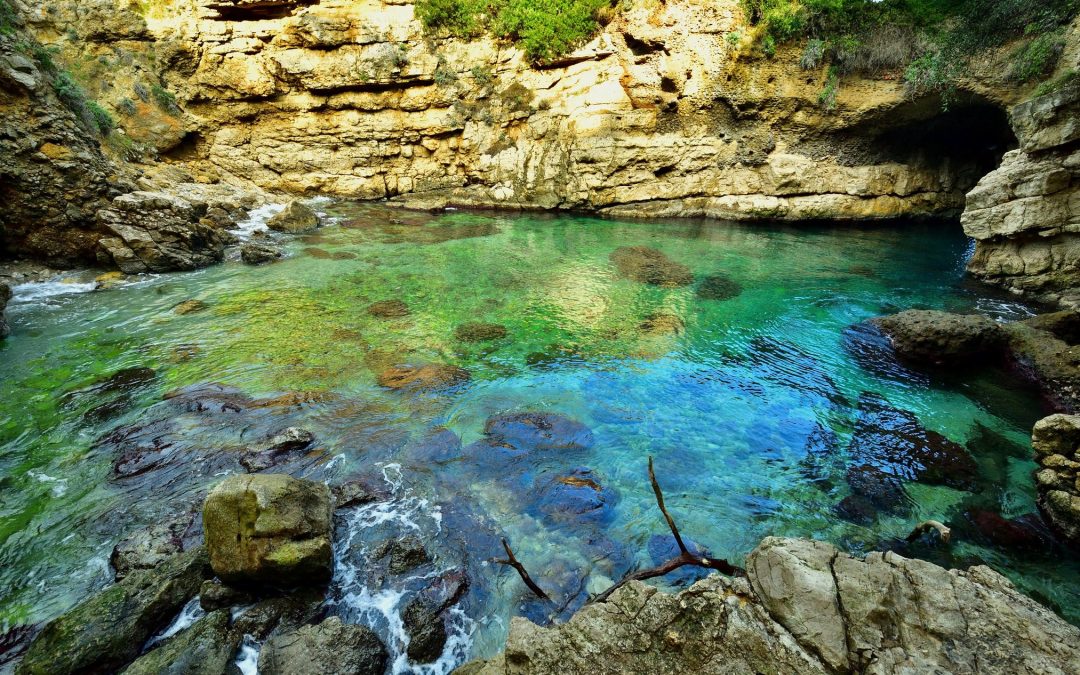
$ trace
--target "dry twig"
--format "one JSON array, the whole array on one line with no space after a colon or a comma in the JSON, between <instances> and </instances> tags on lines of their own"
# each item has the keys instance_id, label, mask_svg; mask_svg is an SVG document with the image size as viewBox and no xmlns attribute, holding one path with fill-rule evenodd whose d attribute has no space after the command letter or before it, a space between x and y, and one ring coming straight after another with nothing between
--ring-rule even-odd
<instances>
[{"instance_id":1,"label":"dry twig","mask_svg":"<svg viewBox=\"0 0 1080 675\"><path fill-rule=\"evenodd\" d=\"M929 520L918 523L907 538L907 542L913 542L923 534L932 530L936 530L939 533L942 543L949 543L951 536L951 529L939 521L933 520Z\"/></svg>"},{"instance_id":2,"label":"dry twig","mask_svg":"<svg viewBox=\"0 0 1080 675\"><path fill-rule=\"evenodd\" d=\"M505 538L502 538L502 544L507 555L507 559L496 559L492 562L509 566L515 569L528 588L538 597L548 602L552 602L551 598L534 582L526 569L517 559Z\"/></svg>"}]
</instances>

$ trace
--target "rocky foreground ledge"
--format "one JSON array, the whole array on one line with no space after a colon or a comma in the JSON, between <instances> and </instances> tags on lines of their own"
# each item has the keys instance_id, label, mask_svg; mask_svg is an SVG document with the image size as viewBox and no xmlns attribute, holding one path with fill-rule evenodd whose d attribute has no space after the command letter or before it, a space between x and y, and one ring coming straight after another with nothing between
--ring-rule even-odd
<instances>
[{"instance_id":1,"label":"rocky foreground ledge","mask_svg":"<svg viewBox=\"0 0 1080 675\"><path fill-rule=\"evenodd\" d=\"M471 662L456 671L466 675L612 673L1009 673L1080 673L1080 631L1019 592L1005 578L983 565L959 572L891 553L872 553L863 560L846 555L824 542L769 537L747 557L747 579L714 575L673 596L636 581L615 592L605 603L586 606L564 625L544 628L515 617L504 653L489 661Z\"/></svg>"}]
</instances>

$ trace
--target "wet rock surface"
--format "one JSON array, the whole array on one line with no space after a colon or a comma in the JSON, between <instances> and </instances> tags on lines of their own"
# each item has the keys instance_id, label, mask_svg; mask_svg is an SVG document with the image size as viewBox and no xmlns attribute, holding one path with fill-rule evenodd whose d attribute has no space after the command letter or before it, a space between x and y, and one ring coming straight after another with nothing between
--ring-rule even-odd
<instances>
[{"instance_id":1,"label":"wet rock surface","mask_svg":"<svg viewBox=\"0 0 1080 675\"><path fill-rule=\"evenodd\" d=\"M277 474L262 474L251 476L231 476L216 486L207 497L203 512L207 546L214 571L223 581L240 586L258 584L287 587L325 583L331 577L332 555L331 545L332 509L330 490L324 484Z\"/></svg>"},{"instance_id":2,"label":"wet rock surface","mask_svg":"<svg viewBox=\"0 0 1080 675\"><path fill-rule=\"evenodd\" d=\"M480 323L468 323L458 326L455 330L455 336L459 341L472 343L498 340L506 337L507 333L506 327L498 324Z\"/></svg>"},{"instance_id":3,"label":"wet rock surface","mask_svg":"<svg viewBox=\"0 0 1080 675\"><path fill-rule=\"evenodd\" d=\"M471 379L470 372L460 367L444 364L425 364L421 365L396 365L381 371L377 377L377 383L381 386L389 389L419 392L445 390L466 383Z\"/></svg>"},{"instance_id":4,"label":"wet rock surface","mask_svg":"<svg viewBox=\"0 0 1080 675\"><path fill-rule=\"evenodd\" d=\"M747 557L747 579L713 575L674 596L637 582L626 585L605 602L587 606L566 623L544 629L518 617L513 620L504 653L489 661L468 663L456 671L468 675L490 675L517 672L560 674L646 672L743 673L789 672L806 673L861 672L886 673L931 672L1013 673L1022 672L1071 672L1080 667L1079 630L1018 591L1003 577L982 565L959 571L889 553L872 553L862 560L844 554L826 543L804 540L767 538Z\"/></svg>"},{"instance_id":5,"label":"wet rock surface","mask_svg":"<svg viewBox=\"0 0 1080 675\"><path fill-rule=\"evenodd\" d=\"M726 275L719 274L715 274L704 277L695 292L698 297L703 299L720 301L727 300L737 297L742 293L742 285Z\"/></svg>"},{"instance_id":6,"label":"wet rock surface","mask_svg":"<svg viewBox=\"0 0 1080 675\"><path fill-rule=\"evenodd\" d=\"M298 201L291 201L285 209L271 218L267 223L267 227L271 230L291 234L299 234L312 231L319 227L319 218L310 208Z\"/></svg>"},{"instance_id":7,"label":"wet rock surface","mask_svg":"<svg viewBox=\"0 0 1080 675\"><path fill-rule=\"evenodd\" d=\"M937 366L950 366L976 363L986 365L1000 358L1006 340L1004 332L998 324L987 317L976 315L962 315L930 310L909 310L877 320L879 324L889 337L892 345L899 355L914 362Z\"/></svg>"},{"instance_id":8,"label":"wet rock surface","mask_svg":"<svg viewBox=\"0 0 1080 675\"><path fill-rule=\"evenodd\" d=\"M1037 384L1055 407L1064 412L1080 412L1080 344L1064 340L1052 331L1043 329L1049 325L1029 322L1010 323L1005 328L1014 365L1022 374ZM1067 338L1069 333L1059 328Z\"/></svg>"},{"instance_id":9,"label":"wet rock surface","mask_svg":"<svg viewBox=\"0 0 1080 675\"><path fill-rule=\"evenodd\" d=\"M594 440L592 431L585 425L560 414L543 412L511 412L492 416L485 423L484 432L487 437L485 442L491 446L498 447L520 452L558 450L580 450L592 447Z\"/></svg>"},{"instance_id":10,"label":"wet rock surface","mask_svg":"<svg viewBox=\"0 0 1080 675\"><path fill-rule=\"evenodd\" d=\"M609 259L615 266L620 276L639 282L668 288L686 286L693 282L693 276L689 268L682 264L671 260L667 255L656 249L643 246L620 247L610 254Z\"/></svg>"},{"instance_id":11,"label":"wet rock surface","mask_svg":"<svg viewBox=\"0 0 1080 675\"><path fill-rule=\"evenodd\" d=\"M192 625L140 657L122 671L122 675L219 675L229 672L239 641L239 636L229 632L230 618L228 611L221 610L210 613Z\"/></svg>"},{"instance_id":12,"label":"wet rock surface","mask_svg":"<svg viewBox=\"0 0 1080 675\"><path fill-rule=\"evenodd\" d=\"M260 265L272 262L282 257L283 253L279 248L268 244L256 242L247 242L241 245L240 250L241 259L245 264L254 265Z\"/></svg>"},{"instance_id":13,"label":"wet rock surface","mask_svg":"<svg viewBox=\"0 0 1080 675\"><path fill-rule=\"evenodd\" d=\"M48 624L33 641L16 670L17 675L62 675L70 673L109 672L116 670L136 657L144 643L174 617L181 607L198 592L199 586L209 573L209 563L205 549L201 547L172 557L153 569L137 571Z\"/></svg>"},{"instance_id":14,"label":"wet rock surface","mask_svg":"<svg viewBox=\"0 0 1080 675\"><path fill-rule=\"evenodd\" d=\"M306 453L316 441L314 434L305 429L294 427L288 427L259 442L252 447L241 457L240 462L246 470L253 473L264 471L302 455Z\"/></svg>"},{"instance_id":15,"label":"wet rock surface","mask_svg":"<svg viewBox=\"0 0 1080 675\"><path fill-rule=\"evenodd\" d=\"M152 524L120 541L113 550L110 560L117 582L136 570L153 569L160 565L192 544L190 534L193 529L196 513L192 512L168 520L164 522Z\"/></svg>"},{"instance_id":16,"label":"wet rock surface","mask_svg":"<svg viewBox=\"0 0 1080 675\"><path fill-rule=\"evenodd\" d=\"M408 307L403 301L397 300L386 300L373 303L366 309L369 315L379 318L401 318L409 315L410 311Z\"/></svg>"},{"instance_id":17,"label":"wet rock surface","mask_svg":"<svg viewBox=\"0 0 1080 675\"><path fill-rule=\"evenodd\" d=\"M386 561L390 574L404 574L410 572L423 565L429 563L431 559L422 541L417 536L403 536L386 542L375 551L373 555L374 559Z\"/></svg>"},{"instance_id":18,"label":"wet rock surface","mask_svg":"<svg viewBox=\"0 0 1080 675\"><path fill-rule=\"evenodd\" d=\"M10 333L10 327L7 321L6 314L6 307L12 296L12 292L10 286L5 283L0 283L0 339L7 337Z\"/></svg>"},{"instance_id":19,"label":"wet rock surface","mask_svg":"<svg viewBox=\"0 0 1080 675\"><path fill-rule=\"evenodd\" d=\"M296 673L311 672L313 664L317 664L318 672L328 675L383 675L388 659L387 650L374 632L363 626L344 624L336 617L330 617L318 625L302 627L294 631L281 633L271 637L263 647L259 657L259 672L268 675L292 675Z\"/></svg>"},{"instance_id":20,"label":"wet rock surface","mask_svg":"<svg viewBox=\"0 0 1080 675\"><path fill-rule=\"evenodd\" d=\"M1058 414L1040 420L1033 429L1032 443L1040 469L1036 472L1036 482L1039 493L1038 504L1042 512L1053 527L1075 544L1080 544L1080 415L1066 415Z\"/></svg>"}]
</instances>

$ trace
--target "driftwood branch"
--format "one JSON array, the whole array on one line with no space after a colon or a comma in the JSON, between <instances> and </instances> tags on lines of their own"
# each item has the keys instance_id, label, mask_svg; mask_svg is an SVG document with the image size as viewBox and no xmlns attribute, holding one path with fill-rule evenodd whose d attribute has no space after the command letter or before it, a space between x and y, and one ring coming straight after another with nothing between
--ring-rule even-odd
<instances>
[{"instance_id":1,"label":"driftwood branch","mask_svg":"<svg viewBox=\"0 0 1080 675\"><path fill-rule=\"evenodd\" d=\"M662 492L655 475L652 456L649 456L649 477L657 503L675 539L680 551L678 556L656 567L638 571L628 575L608 589L594 598L591 602L603 602L616 590L631 581L660 577L684 566L693 566L716 570L730 576L745 574L743 570L722 559L715 560L702 556L697 556L690 552L683 540L676 524L666 508Z\"/></svg>"},{"instance_id":2,"label":"driftwood branch","mask_svg":"<svg viewBox=\"0 0 1080 675\"><path fill-rule=\"evenodd\" d=\"M933 520L929 520L918 523L907 538L907 542L913 542L925 533L935 529L939 533L942 543L949 543L951 536L951 529L939 521Z\"/></svg>"},{"instance_id":3,"label":"driftwood branch","mask_svg":"<svg viewBox=\"0 0 1080 675\"><path fill-rule=\"evenodd\" d=\"M495 559L493 562L511 567L515 569L527 587L538 597L548 602L552 602L550 597L535 583L525 568L517 559L505 538L502 538L502 544L507 555L507 559Z\"/></svg>"}]
</instances>

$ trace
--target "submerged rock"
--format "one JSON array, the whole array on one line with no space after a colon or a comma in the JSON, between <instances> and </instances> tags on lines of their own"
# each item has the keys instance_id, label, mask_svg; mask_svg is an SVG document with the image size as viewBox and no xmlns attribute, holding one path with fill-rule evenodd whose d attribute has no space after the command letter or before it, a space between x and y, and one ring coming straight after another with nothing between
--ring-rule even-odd
<instances>
[{"instance_id":1,"label":"submerged rock","mask_svg":"<svg viewBox=\"0 0 1080 675\"><path fill-rule=\"evenodd\" d=\"M721 274L713 274L705 277L696 289L696 296L703 299L720 301L731 299L739 296L742 292L742 286L737 282L725 275Z\"/></svg>"},{"instance_id":2,"label":"submerged rock","mask_svg":"<svg viewBox=\"0 0 1080 675\"><path fill-rule=\"evenodd\" d=\"M241 259L245 264L254 265L259 265L272 262L282 257L282 251L276 247L266 244L255 242L246 242L241 246L240 251Z\"/></svg>"},{"instance_id":3,"label":"submerged rock","mask_svg":"<svg viewBox=\"0 0 1080 675\"><path fill-rule=\"evenodd\" d=\"M689 268L668 258L664 253L656 249L644 246L619 247L608 256L621 276L639 282L664 287L676 287L687 286L693 282L693 276Z\"/></svg>"},{"instance_id":4,"label":"submerged rock","mask_svg":"<svg viewBox=\"0 0 1080 675\"><path fill-rule=\"evenodd\" d=\"M455 329L455 336L459 341L466 342L480 342L496 340L506 337L507 333L507 329L503 326L498 324L478 323L467 323L459 326Z\"/></svg>"},{"instance_id":5,"label":"submerged rock","mask_svg":"<svg viewBox=\"0 0 1080 675\"><path fill-rule=\"evenodd\" d=\"M1070 343L1046 328L1056 327L1049 324L1040 324L1029 321L1010 324L1005 327L1014 364L1024 376L1037 384L1045 395L1058 410L1071 413L1080 412L1080 344ZM1065 326L1059 324L1056 328L1062 335L1068 337L1070 333Z\"/></svg>"},{"instance_id":6,"label":"submerged rock","mask_svg":"<svg viewBox=\"0 0 1080 675\"><path fill-rule=\"evenodd\" d=\"M878 324L888 336L896 352L905 358L915 362L937 366L969 364L975 362L983 364L1001 357L1005 343L1005 334L1000 325L986 317L978 315L963 315L931 310L908 310L898 314L877 319Z\"/></svg>"},{"instance_id":7,"label":"submerged rock","mask_svg":"<svg viewBox=\"0 0 1080 675\"><path fill-rule=\"evenodd\" d=\"M566 623L543 628L519 617L513 618L504 653L488 661L467 663L456 671L464 675L497 675L525 672L535 675L594 675L624 673L698 673L709 675L740 673L960 673L1075 672L1080 666L1080 630L1017 591L1008 580L985 566L950 571L928 562L906 559L894 553L873 553L860 561L823 542L769 537L747 557L747 578L728 578L714 574L673 596L636 581L626 585L605 602L586 606Z\"/></svg>"},{"instance_id":8,"label":"submerged rock","mask_svg":"<svg viewBox=\"0 0 1080 675\"><path fill-rule=\"evenodd\" d=\"M547 521L572 525L580 525L584 523L607 523L614 515L614 507L619 497L614 491L602 485L599 477L591 469L580 467L568 473L551 478L539 480L534 490L537 496L535 508Z\"/></svg>"},{"instance_id":9,"label":"submerged rock","mask_svg":"<svg viewBox=\"0 0 1080 675\"><path fill-rule=\"evenodd\" d=\"M490 444L518 451L573 450L586 450L592 447L594 438L591 430L583 424L557 413L543 412L516 412L496 414L485 422L484 432Z\"/></svg>"},{"instance_id":10,"label":"submerged rock","mask_svg":"<svg viewBox=\"0 0 1080 675\"><path fill-rule=\"evenodd\" d=\"M312 231L319 227L319 217L309 208L298 201L291 201L285 209L267 221L267 227L271 230L292 234L298 234Z\"/></svg>"},{"instance_id":11,"label":"submerged rock","mask_svg":"<svg viewBox=\"0 0 1080 675\"><path fill-rule=\"evenodd\" d=\"M49 623L33 641L16 670L17 675L64 675L78 673L99 673L115 671L136 657L146 640L163 628L197 592L207 572L208 563L206 550L200 547L173 557L153 569L137 571Z\"/></svg>"},{"instance_id":12,"label":"submerged rock","mask_svg":"<svg viewBox=\"0 0 1080 675\"><path fill-rule=\"evenodd\" d=\"M651 336L678 335L685 331L685 324L679 316L668 313L654 313L649 315L639 324L639 328L643 334Z\"/></svg>"},{"instance_id":13,"label":"submerged rock","mask_svg":"<svg viewBox=\"0 0 1080 675\"><path fill-rule=\"evenodd\" d=\"M1029 514L1012 519L1008 519L995 512L973 508L964 515L981 537L998 547L1027 555L1035 555L1053 550L1054 542L1051 534L1040 520L1037 514Z\"/></svg>"},{"instance_id":14,"label":"submerged rock","mask_svg":"<svg viewBox=\"0 0 1080 675\"><path fill-rule=\"evenodd\" d=\"M258 669L262 675L293 675L300 673L313 672L314 666L321 675L383 675L389 658L388 652L376 634L365 626L343 624L338 617L331 617L316 625L304 626L294 631L281 633L271 637L263 647L259 656Z\"/></svg>"},{"instance_id":15,"label":"submerged rock","mask_svg":"<svg viewBox=\"0 0 1080 675\"><path fill-rule=\"evenodd\" d=\"M332 511L330 491L324 484L277 474L229 476L214 488L207 497L203 512L205 534L213 570L226 584L245 585L297 586L326 583L332 575L331 531Z\"/></svg>"},{"instance_id":16,"label":"submerged rock","mask_svg":"<svg viewBox=\"0 0 1080 675\"><path fill-rule=\"evenodd\" d=\"M161 523L155 523L123 539L114 547L110 560L117 582L136 570L155 568L173 556L183 551L185 547L184 539L195 517L195 513L188 513Z\"/></svg>"},{"instance_id":17,"label":"submerged rock","mask_svg":"<svg viewBox=\"0 0 1080 675\"><path fill-rule=\"evenodd\" d=\"M451 388L469 381L471 377L470 372L460 367L444 364L426 364L424 365L396 365L382 371L377 377L377 382L380 386L395 390L418 391L433 391Z\"/></svg>"},{"instance_id":18,"label":"submerged rock","mask_svg":"<svg viewBox=\"0 0 1080 675\"><path fill-rule=\"evenodd\" d=\"M192 625L140 657L122 671L120 675L218 675L228 673L241 636L229 631L229 612L219 610L210 613Z\"/></svg>"},{"instance_id":19,"label":"submerged rock","mask_svg":"<svg viewBox=\"0 0 1080 675\"><path fill-rule=\"evenodd\" d=\"M389 572L393 574L404 574L430 562L431 559L423 543L418 537L410 535L390 540L386 542L373 554L373 558L387 562Z\"/></svg>"},{"instance_id":20,"label":"submerged rock","mask_svg":"<svg viewBox=\"0 0 1080 675\"><path fill-rule=\"evenodd\" d=\"M368 306L367 311L369 315L379 318L401 318L409 315L410 311L408 307L403 301L397 300L385 300L373 303Z\"/></svg>"},{"instance_id":21,"label":"submerged rock","mask_svg":"<svg viewBox=\"0 0 1080 675\"><path fill-rule=\"evenodd\" d=\"M1053 527L1074 543L1080 543L1080 415L1068 415L1058 414L1040 420L1033 429L1032 443L1040 468L1036 475L1039 508Z\"/></svg>"},{"instance_id":22,"label":"submerged rock","mask_svg":"<svg viewBox=\"0 0 1080 675\"><path fill-rule=\"evenodd\" d=\"M294 458L305 453L315 441L315 436L309 431L296 427L289 427L276 433L248 450L240 460L246 470L253 473L263 471Z\"/></svg>"},{"instance_id":23,"label":"submerged rock","mask_svg":"<svg viewBox=\"0 0 1080 675\"><path fill-rule=\"evenodd\" d=\"M182 316L202 311L207 308L207 304L201 300L193 299L189 299L180 303L173 307L173 312Z\"/></svg>"}]
</instances>

